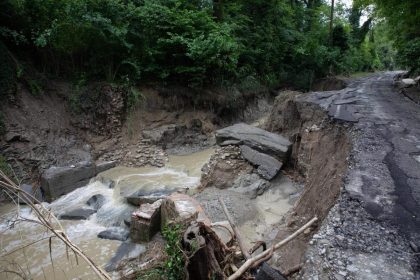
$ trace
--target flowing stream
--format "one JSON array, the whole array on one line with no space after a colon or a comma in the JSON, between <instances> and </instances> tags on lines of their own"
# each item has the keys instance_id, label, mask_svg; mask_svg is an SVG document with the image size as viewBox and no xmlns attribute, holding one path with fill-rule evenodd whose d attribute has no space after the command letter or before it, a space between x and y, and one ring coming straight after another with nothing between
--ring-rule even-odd
<instances>
[{"instance_id":1,"label":"flowing stream","mask_svg":"<svg viewBox=\"0 0 420 280\"><path fill-rule=\"evenodd\" d=\"M170 156L166 166L162 168L145 167L141 168L131 168L119 166L104 172L93 178L89 184L74 191L45 206L50 209L57 216L70 212L76 209L92 209L92 206L87 205L87 201L94 196L101 195L103 199L101 207L86 220L60 220L70 239L98 264L104 267L115 254L122 241L103 239L97 237L98 233L108 229L118 229L127 233L128 229L124 224L124 219L130 219L131 213L135 208L126 202L126 197L138 191L146 192L159 192L172 191L188 188L190 193L194 193L194 188L198 186L200 179L202 166L208 161L214 150L209 149L203 151L183 156ZM98 279L92 271L81 259L77 260L71 252L67 255L64 245L53 237L50 248L48 231L34 223L26 222L12 223L18 212L23 219L35 219L28 206L16 206L12 204L2 204L0 208L0 254L0 279L22 279L18 275L3 270L16 271L27 278L36 279ZM297 191L295 185L286 177L281 177L279 181L263 194L255 199L246 201L252 204L255 210L240 226L246 237L246 242L250 247L253 241L260 240L266 240L266 234L270 234L291 206L290 199ZM144 251L144 245L135 245L134 255ZM239 210L243 206L243 202L240 198L234 206ZM217 192L210 191L210 199L217 199ZM34 244L23 249L18 249L34 242Z\"/></svg>"},{"instance_id":2,"label":"flowing stream","mask_svg":"<svg viewBox=\"0 0 420 280\"><path fill-rule=\"evenodd\" d=\"M95 214L91 215L87 220L61 220L61 223L70 239L92 258L99 265L105 266L122 242L114 240L101 239L97 237L98 233L112 227L124 227L124 218L129 218L134 207L125 202L125 196L139 190L174 190L182 188L195 188L199 183L201 172L201 167L207 162L214 150L208 149L194 154L183 156L170 156L166 166L162 168L145 167L139 168L116 167L100 174L87 185L72 192L49 204L44 203L57 216L76 209L90 208L86 203L92 196L100 194L104 197L104 203ZM81 259L78 260L79 266L70 251L68 261L65 247L58 240L52 239L50 252L48 233L39 225L26 221L12 224L18 210L21 217L27 219L34 219L35 217L27 206L16 207L12 204L2 204L0 208L1 219L0 224L0 246L1 252L0 265L0 279L22 279L18 275L1 271L6 269L16 271L28 278L37 279L96 279L95 275ZM114 180L115 184L112 189L104 181ZM40 241L21 250L13 251L38 240Z\"/></svg>"}]
</instances>

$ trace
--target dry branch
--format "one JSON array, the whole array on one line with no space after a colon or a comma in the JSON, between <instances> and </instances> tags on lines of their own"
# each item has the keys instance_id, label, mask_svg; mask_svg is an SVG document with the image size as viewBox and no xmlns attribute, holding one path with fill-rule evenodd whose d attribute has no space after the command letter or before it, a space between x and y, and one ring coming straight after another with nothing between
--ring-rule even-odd
<instances>
[{"instance_id":1,"label":"dry branch","mask_svg":"<svg viewBox=\"0 0 420 280\"><path fill-rule=\"evenodd\" d=\"M245 245L238 228L237 227L234 222L222 198L220 197L219 196L219 200L222 206L224 212L234 232L240 248L245 259L249 259L251 257Z\"/></svg>"},{"instance_id":2,"label":"dry branch","mask_svg":"<svg viewBox=\"0 0 420 280\"><path fill-rule=\"evenodd\" d=\"M11 193L15 194L18 198L23 200L32 210L42 225L44 227L52 233L54 237L56 237L62 241L66 246L72 250L77 260L77 256L79 256L87 263L100 279L105 280L111 280L111 277L99 266L82 251L79 247L69 240L63 228L57 218L47 209L32 195L24 191L18 186L0 170L0 187ZM52 222L54 221L56 225Z\"/></svg>"},{"instance_id":3,"label":"dry branch","mask_svg":"<svg viewBox=\"0 0 420 280\"><path fill-rule=\"evenodd\" d=\"M228 280L233 280L237 279L256 263L260 261L262 259L264 259L274 251L280 248L295 238L304 231L311 226L318 220L317 217L315 217L312 219L307 223L296 231L291 235L285 239L274 245L270 248L257 255L253 257L248 259L235 273L230 276L229 276Z\"/></svg>"}]
</instances>

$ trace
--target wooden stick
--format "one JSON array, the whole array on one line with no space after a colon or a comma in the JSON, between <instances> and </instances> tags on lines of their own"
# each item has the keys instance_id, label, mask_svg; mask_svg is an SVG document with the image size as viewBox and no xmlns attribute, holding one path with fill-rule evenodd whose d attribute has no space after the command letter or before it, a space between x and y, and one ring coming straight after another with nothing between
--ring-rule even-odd
<instances>
[{"instance_id":1,"label":"wooden stick","mask_svg":"<svg viewBox=\"0 0 420 280\"><path fill-rule=\"evenodd\" d=\"M253 264L257 262L261 259L266 257L271 252L280 248L295 238L300 234L303 232L318 220L318 219L316 216L307 223L291 235L285 239L276 244L272 247L253 257L249 259L233 274L227 279L229 280L233 280L237 279L250 268Z\"/></svg>"},{"instance_id":2,"label":"wooden stick","mask_svg":"<svg viewBox=\"0 0 420 280\"><path fill-rule=\"evenodd\" d=\"M246 248L240 233L233 220L222 198L220 197L219 196L219 200L222 206L224 212L233 230L238 241L239 246L245 259L249 259L252 257L251 256Z\"/></svg>"},{"instance_id":3,"label":"wooden stick","mask_svg":"<svg viewBox=\"0 0 420 280\"><path fill-rule=\"evenodd\" d=\"M112 280L110 275L102 268L98 265L90 258L76 245L71 241L69 239L60 223L56 217L47 209L32 195L24 191L11 180L6 176L4 172L0 170L0 187L12 192L18 196L22 193L23 194L20 199L24 200L26 204L30 207L42 225L44 227L52 233L56 237L61 240L64 244L74 252L76 259L78 255L87 263L100 279L105 280ZM55 221L59 228L56 228L51 220ZM31 199L27 199L28 196Z\"/></svg>"}]
</instances>

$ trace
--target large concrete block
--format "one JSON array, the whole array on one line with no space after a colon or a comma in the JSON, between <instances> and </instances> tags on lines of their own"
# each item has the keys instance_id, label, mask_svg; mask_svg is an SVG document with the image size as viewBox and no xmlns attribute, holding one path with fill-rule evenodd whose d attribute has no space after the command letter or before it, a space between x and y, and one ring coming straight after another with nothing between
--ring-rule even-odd
<instances>
[{"instance_id":1,"label":"large concrete block","mask_svg":"<svg viewBox=\"0 0 420 280\"><path fill-rule=\"evenodd\" d=\"M161 208L162 200L158 200L152 204L147 203L140 206L139 210L135 211L132 215L130 226L130 235L133 242L146 242L150 241L155 234L160 230L161 224Z\"/></svg>"}]
</instances>

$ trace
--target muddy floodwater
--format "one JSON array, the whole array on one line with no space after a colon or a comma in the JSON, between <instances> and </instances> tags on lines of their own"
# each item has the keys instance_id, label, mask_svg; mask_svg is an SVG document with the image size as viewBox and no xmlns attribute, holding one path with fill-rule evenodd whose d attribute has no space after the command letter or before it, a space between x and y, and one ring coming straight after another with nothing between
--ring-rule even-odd
<instances>
[{"instance_id":1,"label":"muddy floodwater","mask_svg":"<svg viewBox=\"0 0 420 280\"><path fill-rule=\"evenodd\" d=\"M101 239L97 237L98 233L110 227L116 227L123 226L125 218L129 217L133 206L128 205L123 197L140 189L154 190L165 189L193 188L198 185L201 173L201 167L207 162L214 150L208 149L194 154L182 156L170 156L166 166L162 168L155 168L149 167L137 168L117 167L98 175L98 179L92 179L90 184L74 191L49 204L44 204L57 215L62 214L74 209L87 208L86 201L94 195L99 194L105 196L105 204L87 220L75 221L60 220L70 239L92 258L99 265L105 266L122 242L120 241ZM68 261L64 246L57 240L52 239L51 256L49 246L48 233L41 227L33 223L23 222L12 224L18 210L14 204L1 204L0 209L0 230L1 234L0 241L1 257L0 270L12 270L33 279L96 279L95 275L81 259L78 260L79 264L70 252ZM21 218L35 219L27 206L20 206L19 210ZM0 279L21 279L21 277L13 273L0 272ZM102 182L104 178L117 182L113 189ZM42 240L21 250L16 249L39 240Z\"/></svg>"},{"instance_id":2,"label":"muddy floodwater","mask_svg":"<svg viewBox=\"0 0 420 280\"><path fill-rule=\"evenodd\" d=\"M78 189L45 206L50 209L57 217L76 209L89 209L87 202L92 196L100 194L104 199L102 206L86 220L71 221L67 220L60 220L70 239L98 264L105 267L123 241L101 239L97 237L98 233L107 229L116 228L129 231L124 224L124 220L130 219L131 212L136 208L126 203L126 197L139 191L145 192L174 191L186 188L191 195L200 182L201 168L209 159L214 150L209 149L199 152L182 156L170 156L166 166L162 168L145 167L141 168L131 168L119 166L101 173L86 186ZM17 207L12 204L2 204L0 208L1 219L0 228L1 270L8 270L13 271L32 279L96 279L96 276L81 259L77 261L70 251L68 258L64 246L58 240L52 239L51 252L47 232L37 224L22 221L18 223L13 222L19 212L21 217L25 219L31 219L35 218L28 207L24 206ZM294 184L284 176L279 181L263 194L255 199L246 199L247 203L251 205L253 214L246 218L240 225L249 246L256 240L264 240L291 207L290 198L296 191ZM17 274L10 272L0 272L0 279L21 279ZM207 190L210 199L216 199L224 190L213 191ZM143 245L137 245L137 255L145 250ZM241 199L237 199L237 205L231 206L239 210L242 203ZM30 243L35 243L22 249L18 249ZM240 195L231 193L233 198ZM224 216L219 220L225 220Z\"/></svg>"}]
</instances>

